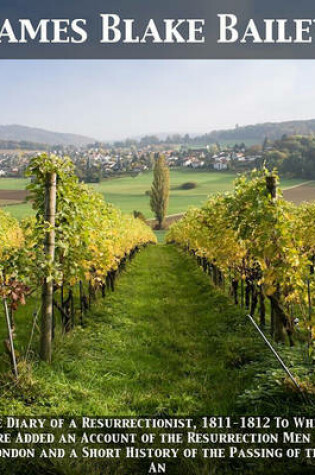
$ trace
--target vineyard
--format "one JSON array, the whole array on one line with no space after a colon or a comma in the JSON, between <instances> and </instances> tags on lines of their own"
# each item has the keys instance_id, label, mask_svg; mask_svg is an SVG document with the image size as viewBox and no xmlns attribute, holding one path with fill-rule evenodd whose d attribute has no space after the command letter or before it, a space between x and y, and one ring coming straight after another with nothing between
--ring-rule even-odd
<instances>
[{"instance_id":1,"label":"vineyard","mask_svg":"<svg viewBox=\"0 0 315 475\"><path fill-rule=\"evenodd\" d=\"M70 159L53 156L41 155L32 160L27 173L33 179L28 187L36 213L35 217L26 218L20 223L10 215L2 211L0 215L0 250L1 294L4 304L8 327L8 337L6 341L6 348L11 358L14 371L17 376L17 367L13 345L13 337L19 329L15 327L14 314L20 304L24 304L29 296L41 293L41 305L38 313L42 315L40 335L40 354L42 359L50 362L56 319L56 311L60 314L63 332L69 332L76 322L83 323L83 315L98 294L105 295L107 287L114 288L116 275L143 245L156 242L153 232L143 222L128 215L123 215L118 209L104 202L103 197L79 182L74 174ZM79 287L79 316L75 307L74 292Z\"/></svg>"},{"instance_id":2,"label":"vineyard","mask_svg":"<svg viewBox=\"0 0 315 475\"><path fill-rule=\"evenodd\" d=\"M69 159L43 155L33 159L28 170L31 181L28 188L36 216L19 221L3 211L0 215L0 236L1 294L7 326L4 358L11 366L0 374L0 414L8 415L75 417L83 415L126 416L157 415L161 417L207 414L258 415L276 415L309 414L314 406L314 377L313 373L314 345L313 331L315 236L313 225L315 214L315 204L292 205L282 198L276 173L258 172L237 178L233 191L211 197L200 209L190 209L181 220L172 225L166 236L167 244L162 242L164 231L160 231L158 246L155 234L143 221L124 214L104 201L103 196L77 181ZM35 460L0 460L0 468L6 473L114 473L117 469L124 473L147 473L146 461L140 460L115 461L94 459L65 461L61 469L58 460L44 460L40 463ZM245 315L253 316L267 336L270 330L274 345L296 376L301 392L296 389ZM197 473L211 473L226 462L210 460L195 460ZM264 473L276 464L280 474L285 470L284 461L256 461L257 473ZM242 473L253 473L246 462L236 461L234 465L227 461L226 470L237 468ZM189 473L191 467L186 459L179 459L173 473Z\"/></svg>"},{"instance_id":3,"label":"vineyard","mask_svg":"<svg viewBox=\"0 0 315 475\"><path fill-rule=\"evenodd\" d=\"M115 290L115 279L141 247L158 241L151 229L141 220L121 213L118 209L104 201L104 197L77 180L70 159L43 154L32 159L27 172L30 182L28 189L35 215L19 221L1 210L1 252L0 256L1 290L7 326L6 350L10 357L15 377L18 371L14 348L14 340L19 331L15 321L15 312L30 299L39 303L32 322L30 348L35 330L39 328L39 353L42 360L51 361L52 345L57 326L65 335L77 324L83 325L85 316L98 296L105 297L107 292ZM313 361L314 345L313 330L315 239L314 229L315 205L307 203L297 206L283 199L276 173L254 171L251 175L244 175L235 180L233 191L214 195L200 208L191 208L182 219L171 226L166 238L168 243L175 243L194 256L202 268L211 278L215 286L226 291L240 309L254 317L257 313L261 329L268 327L275 342L293 345L297 342L307 345L308 361Z\"/></svg>"},{"instance_id":4,"label":"vineyard","mask_svg":"<svg viewBox=\"0 0 315 475\"><path fill-rule=\"evenodd\" d=\"M182 220L173 225L167 236L168 242L175 242L195 256L205 271L211 275L215 285L229 290L234 302L253 316L258 312L261 327L265 327L268 313L271 334L276 342L287 342L293 347L295 338L295 326L299 328L299 337L308 342L309 357L313 358L313 340L314 270L315 248L314 223L315 209L314 203L296 206L284 200L278 190L278 178L276 173L253 172L251 176L243 176L237 179L232 193L221 194L209 199L202 208L189 210Z\"/></svg>"}]
</instances>

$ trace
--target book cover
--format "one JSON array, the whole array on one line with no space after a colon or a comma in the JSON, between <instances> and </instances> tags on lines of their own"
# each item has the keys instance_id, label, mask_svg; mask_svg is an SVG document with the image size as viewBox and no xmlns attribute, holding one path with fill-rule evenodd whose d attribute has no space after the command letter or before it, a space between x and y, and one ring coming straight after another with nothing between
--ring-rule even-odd
<instances>
[{"instance_id":1,"label":"book cover","mask_svg":"<svg viewBox=\"0 0 315 475\"><path fill-rule=\"evenodd\" d=\"M43 2L0 1L0 473L14 475L142 475L146 474L193 475L315 474L314 416L315 394L314 358L315 256L315 9L312 1L202 0L195 1L91 0Z\"/></svg>"}]
</instances>

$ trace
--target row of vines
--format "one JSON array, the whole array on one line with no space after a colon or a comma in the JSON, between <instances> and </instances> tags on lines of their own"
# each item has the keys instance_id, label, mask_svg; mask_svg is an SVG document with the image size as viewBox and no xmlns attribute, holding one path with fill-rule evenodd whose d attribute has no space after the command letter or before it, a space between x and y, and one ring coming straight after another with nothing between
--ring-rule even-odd
<instances>
[{"instance_id":1,"label":"row of vines","mask_svg":"<svg viewBox=\"0 0 315 475\"><path fill-rule=\"evenodd\" d=\"M51 358L51 341L53 337L55 311L60 315L64 331L69 331L73 325L73 298L74 288L80 287L80 297L81 317L98 290L104 296L108 287L113 288L116 275L125 264L141 247L156 240L152 231L144 222L129 215L125 215L113 206L105 202L103 197L77 180L70 159L45 154L33 158L28 168L27 175L32 178L29 186L30 198L36 213L35 217L26 218L20 223L2 210L0 216L0 273L1 295L9 314L12 333L14 328L14 312L20 303L24 303L28 296L36 292L42 292L40 342L40 356L48 362ZM13 350L8 339L7 346L12 355Z\"/></svg>"},{"instance_id":2,"label":"row of vines","mask_svg":"<svg viewBox=\"0 0 315 475\"><path fill-rule=\"evenodd\" d=\"M297 206L284 200L278 188L279 179L276 173L264 170L239 177L235 182L233 192L213 196L199 209L190 209L181 220L172 226L167 235L167 241L176 243L184 249L195 255L203 269L212 276L214 284L228 290L235 303L245 309L253 316L257 313L261 327L270 324L271 334L276 341L284 343L287 339L291 346L294 345L297 321L303 339L308 342L309 355L312 356L313 346L312 308L315 283L314 276L315 242L315 203Z\"/></svg>"}]
</instances>

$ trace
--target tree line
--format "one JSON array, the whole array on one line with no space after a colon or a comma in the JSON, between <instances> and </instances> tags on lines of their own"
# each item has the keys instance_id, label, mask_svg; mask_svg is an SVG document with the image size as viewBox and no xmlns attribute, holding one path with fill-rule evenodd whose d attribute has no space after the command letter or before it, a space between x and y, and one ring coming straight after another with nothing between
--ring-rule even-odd
<instances>
[{"instance_id":1,"label":"tree line","mask_svg":"<svg viewBox=\"0 0 315 475\"><path fill-rule=\"evenodd\" d=\"M282 138L272 143L266 140L265 140L263 148L263 161L269 169L276 167L281 174L303 178L315 178L315 137L313 136L292 135L288 136L284 135Z\"/></svg>"}]
</instances>

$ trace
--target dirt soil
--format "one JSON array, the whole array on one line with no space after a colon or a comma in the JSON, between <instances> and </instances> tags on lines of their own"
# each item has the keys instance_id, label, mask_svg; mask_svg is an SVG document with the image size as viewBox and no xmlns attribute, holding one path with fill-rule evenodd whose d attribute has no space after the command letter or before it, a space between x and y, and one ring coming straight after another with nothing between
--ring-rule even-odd
<instances>
[{"instance_id":1,"label":"dirt soil","mask_svg":"<svg viewBox=\"0 0 315 475\"><path fill-rule=\"evenodd\" d=\"M170 215L165 218L164 225L164 229L168 229L170 225L179 220L183 217L184 213L182 213L178 214ZM148 219L146 222L152 229L156 229L157 227L157 219L156 221L153 217L152 219Z\"/></svg>"},{"instance_id":2,"label":"dirt soil","mask_svg":"<svg viewBox=\"0 0 315 475\"><path fill-rule=\"evenodd\" d=\"M11 200L18 201L22 202L27 200L26 199L28 195L28 191L24 190L0 190L0 200Z\"/></svg>"},{"instance_id":3,"label":"dirt soil","mask_svg":"<svg viewBox=\"0 0 315 475\"><path fill-rule=\"evenodd\" d=\"M307 202L314 201L315 199L315 188L314 183L310 184L307 184L299 186L286 190L283 191L283 195L286 200L292 202L296 204L300 204L302 202Z\"/></svg>"}]
</instances>

